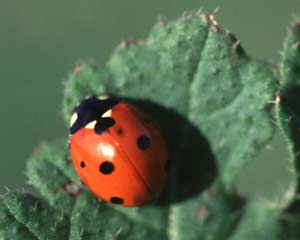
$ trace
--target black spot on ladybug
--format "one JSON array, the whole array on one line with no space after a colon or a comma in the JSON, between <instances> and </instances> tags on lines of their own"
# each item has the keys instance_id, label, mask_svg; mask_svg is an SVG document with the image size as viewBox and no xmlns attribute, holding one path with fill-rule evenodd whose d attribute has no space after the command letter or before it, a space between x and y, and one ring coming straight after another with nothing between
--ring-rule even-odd
<instances>
[{"instance_id":1,"label":"black spot on ladybug","mask_svg":"<svg viewBox=\"0 0 300 240\"><path fill-rule=\"evenodd\" d=\"M85 162L83 161L80 162L80 167L83 168L87 167L86 166Z\"/></svg>"},{"instance_id":2,"label":"black spot on ladybug","mask_svg":"<svg viewBox=\"0 0 300 240\"><path fill-rule=\"evenodd\" d=\"M138 137L137 142L138 147L142 150L147 150L145 149L149 148L150 144L150 138L144 135L142 135Z\"/></svg>"},{"instance_id":3,"label":"black spot on ladybug","mask_svg":"<svg viewBox=\"0 0 300 240\"><path fill-rule=\"evenodd\" d=\"M109 117L104 117L97 121L96 126L95 124L95 129L94 129L97 134L101 134L109 128L113 126L115 124L115 120L113 118Z\"/></svg>"},{"instance_id":4,"label":"black spot on ladybug","mask_svg":"<svg viewBox=\"0 0 300 240\"><path fill-rule=\"evenodd\" d=\"M77 132L79 130L83 128L89 123L99 119L105 112L109 110L120 101L116 98L110 98L103 100L97 98L97 97L93 96L81 102L79 106L77 106L74 110L77 114L77 118L75 122L71 127L70 129L70 133L73 134Z\"/></svg>"},{"instance_id":5,"label":"black spot on ladybug","mask_svg":"<svg viewBox=\"0 0 300 240\"><path fill-rule=\"evenodd\" d=\"M106 161L106 162L101 163L99 169L99 171L103 174L111 174L114 170L114 165L110 162Z\"/></svg>"},{"instance_id":6,"label":"black spot on ladybug","mask_svg":"<svg viewBox=\"0 0 300 240\"><path fill-rule=\"evenodd\" d=\"M124 130L120 127L119 127L116 132L117 132L118 135L123 135L124 134Z\"/></svg>"},{"instance_id":7,"label":"black spot on ladybug","mask_svg":"<svg viewBox=\"0 0 300 240\"><path fill-rule=\"evenodd\" d=\"M116 204L123 204L124 202L125 201L121 198L117 197L111 197L110 200L111 203Z\"/></svg>"}]
</instances>

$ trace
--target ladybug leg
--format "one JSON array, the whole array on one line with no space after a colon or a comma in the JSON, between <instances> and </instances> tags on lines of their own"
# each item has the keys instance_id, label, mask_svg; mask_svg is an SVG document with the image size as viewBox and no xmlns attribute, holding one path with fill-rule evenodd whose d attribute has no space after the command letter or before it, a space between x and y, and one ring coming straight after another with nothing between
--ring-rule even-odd
<instances>
[{"instance_id":1,"label":"ladybug leg","mask_svg":"<svg viewBox=\"0 0 300 240\"><path fill-rule=\"evenodd\" d=\"M105 131L110 127L111 127L115 124L115 120L113 118L109 117L104 117L97 121L96 126L95 124L95 129L94 129L97 134L101 134Z\"/></svg>"}]
</instances>

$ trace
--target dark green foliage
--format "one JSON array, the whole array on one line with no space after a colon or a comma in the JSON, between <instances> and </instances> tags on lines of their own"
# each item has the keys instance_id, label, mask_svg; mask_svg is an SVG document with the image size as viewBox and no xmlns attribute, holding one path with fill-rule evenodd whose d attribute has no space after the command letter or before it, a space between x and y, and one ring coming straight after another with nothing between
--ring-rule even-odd
<instances>
[{"instance_id":1,"label":"dark green foliage","mask_svg":"<svg viewBox=\"0 0 300 240\"><path fill-rule=\"evenodd\" d=\"M38 150L29 160L27 166L27 174L29 181L48 202L24 193L8 192L0 202L0 239L58 239L87 240L98 239L109 240L116 239L195 240L199 239L212 240L271 240L298 239L300 219L298 215L300 203L295 201L299 189L298 185L300 120L300 23L295 24L285 43L282 62L280 66L280 74L269 64L251 59L245 54L238 40L230 33L220 27L209 12L188 14L173 22L160 21L152 30L145 41L121 42L104 68L98 69L92 64L82 63L77 66L65 83L63 106L64 116L67 126L73 109L88 95L109 95L122 97L148 112L160 125L169 145L171 155L169 181L159 201L152 205L136 208L126 208L105 203L93 196L80 182L70 162L66 139L62 142L42 144ZM275 129L272 113L274 99L276 99L276 119L289 143L293 168L294 180L280 204L270 203L255 199L245 199L235 192L234 185L236 178L270 140Z\"/></svg>"},{"instance_id":2,"label":"dark green foliage","mask_svg":"<svg viewBox=\"0 0 300 240\"><path fill-rule=\"evenodd\" d=\"M57 143L50 146L51 145L44 144L39 147L39 153L35 154L27 163L27 174L29 179L29 183L35 187L49 202L51 206L59 205L66 213L71 212L73 206L76 198L65 197L69 195L65 190L65 185L71 182L74 180L78 182L76 175L72 167L71 161L68 155L66 144L59 144Z\"/></svg>"},{"instance_id":3,"label":"dark green foliage","mask_svg":"<svg viewBox=\"0 0 300 240\"><path fill-rule=\"evenodd\" d=\"M23 224L19 223L4 205L2 201L1 203L0 210L0 232L1 240L19 240L28 239L37 240L37 239Z\"/></svg>"},{"instance_id":4,"label":"dark green foliage","mask_svg":"<svg viewBox=\"0 0 300 240\"><path fill-rule=\"evenodd\" d=\"M1 213L0 234L1 239L68 239L69 233L69 222L63 211L58 211L54 209L42 200L25 193L15 193L9 192L3 197L0 213Z\"/></svg>"},{"instance_id":5,"label":"dark green foliage","mask_svg":"<svg viewBox=\"0 0 300 240\"><path fill-rule=\"evenodd\" d=\"M282 225L281 225L279 220L280 218L278 209L273 206L269 205L265 203L253 202L255 203L250 203L245 207L243 215L238 224L238 226L235 230L232 235L229 239L232 240L249 239L268 239L277 240L288 239L284 230Z\"/></svg>"},{"instance_id":6,"label":"dark green foliage","mask_svg":"<svg viewBox=\"0 0 300 240\"><path fill-rule=\"evenodd\" d=\"M300 133L300 22L296 21L292 27L284 43L284 48L282 54L282 61L280 65L280 88L277 93L276 116L280 127L289 145L290 157L292 163L295 167L291 169L291 173L293 176L293 182L291 185L291 190L292 194L289 195L288 202L295 200L295 196L300 190L299 179L300 159L299 155L300 147L299 135ZM299 205L299 201L296 201L295 206Z\"/></svg>"}]
</instances>

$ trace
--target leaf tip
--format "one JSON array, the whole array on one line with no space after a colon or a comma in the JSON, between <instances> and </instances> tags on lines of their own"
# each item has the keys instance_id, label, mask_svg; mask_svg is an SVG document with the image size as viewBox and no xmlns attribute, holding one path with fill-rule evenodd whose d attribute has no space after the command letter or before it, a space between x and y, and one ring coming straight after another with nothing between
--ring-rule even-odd
<instances>
[{"instance_id":1,"label":"leaf tip","mask_svg":"<svg viewBox=\"0 0 300 240\"><path fill-rule=\"evenodd\" d=\"M165 17L161 16L158 17L158 22L160 27L165 27L168 23L167 19Z\"/></svg>"},{"instance_id":2,"label":"leaf tip","mask_svg":"<svg viewBox=\"0 0 300 240\"><path fill-rule=\"evenodd\" d=\"M300 32L300 20L298 19L296 20L295 21L292 26L292 33L296 33Z\"/></svg>"},{"instance_id":3,"label":"leaf tip","mask_svg":"<svg viewBox=\"0 0 300 240\"><path fill-rule=\"evenodd\" d=\"M203 12L201 16L201 19L206 23L211 26L212 30L215 32L224 33L225 31L219 24L217 20L216 21L215 16L213 12Z\"/></svg>"},{"instance_id":4,"label":"leaf tip","mask_svg":"<svg viewBox=\"0 0 300 240\"><path fill-rule=\"evenodd\" d=\"M133 39L131 40L123 40L119 43L118 48L119 49L125 49L133 45L133 46L137 46L140 47L144 46L145 42L143 39Z\"/></svg>"}]
</instances>

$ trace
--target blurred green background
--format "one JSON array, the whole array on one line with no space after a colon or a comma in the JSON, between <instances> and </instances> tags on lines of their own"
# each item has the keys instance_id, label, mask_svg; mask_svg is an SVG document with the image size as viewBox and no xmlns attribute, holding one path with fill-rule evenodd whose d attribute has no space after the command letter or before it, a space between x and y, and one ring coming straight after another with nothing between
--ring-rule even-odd
<instances>
[{"instance_id":1,"label":"blurred green background","mask_svg":"<svg viewBox=\"0 0 300 240\"><path fill-rule=\"evenodd\" d=\"M50 1L38 0L0 0L0 98L1 126L0 153L2 163L0 169L0 186L7 186L11 188L25 186L26 180L24 172L26 158L30 155L35 146L43 140L55 139L66 136L66 131L64 127L60 111L63 88L62 81L72 69L77 59L95 59L98 65L103 65L110 55L115 45L124 39L133 38L144 38L159 16L163 16L169 19L173 19L181 15L183 11L203 8L207 10L213 10L220 7L216 17L220 24L229 29L239 37L248 54L256 58L278 62L283 39L291 22L293 14L300 16L300 0L253 0L249 1L237 0L183 0L129 0L125 1L115 0L54 0ZM238 184L241 192L260 194L268 197L272 196L277 192L285 189L289 181L288 163L285 143L278 135L267 149L241 174ZM5 190L1 187L0 192Z\"/></svg>"}]
</instances>

